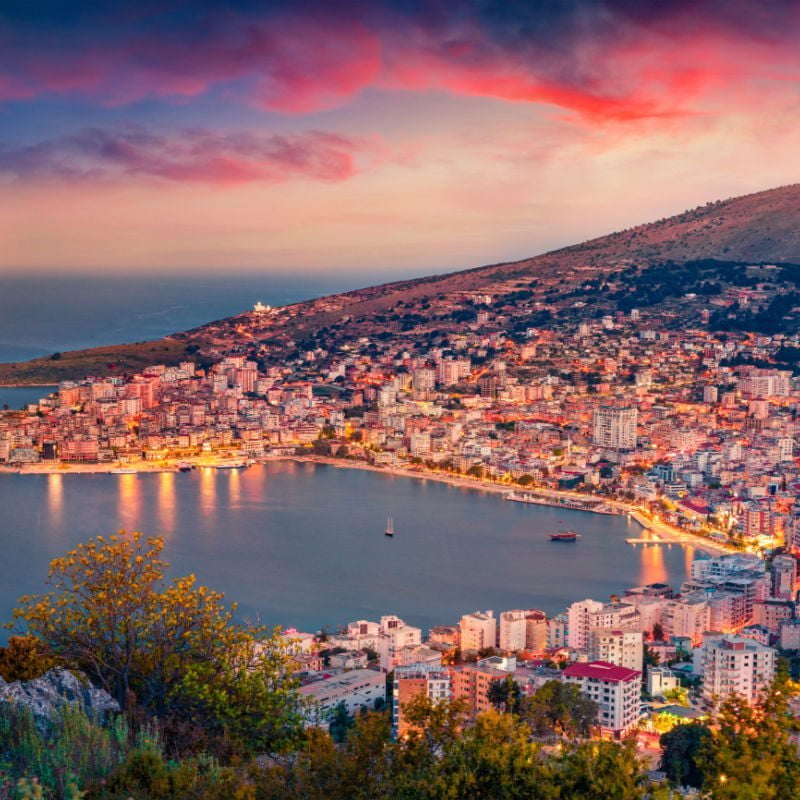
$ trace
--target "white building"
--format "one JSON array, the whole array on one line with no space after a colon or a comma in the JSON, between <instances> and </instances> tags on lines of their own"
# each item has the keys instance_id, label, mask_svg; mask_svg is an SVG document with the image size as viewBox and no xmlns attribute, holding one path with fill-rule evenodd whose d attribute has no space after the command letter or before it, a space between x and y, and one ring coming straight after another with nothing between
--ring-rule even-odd
<instances>
[{"instance_id":1,"label":"white building","mask_svg":"<svg viewBox=\"0 0 800 800\"><path fill-rule=\"evenodd\" d=\"M587 652L590 661L601 661L629 668L641 672L643 663L643 637L641 631L621 631L608 628L595 628L590 631Z\"/></svg>"},{"instance_id":2,"label":"white building","mask_svg":"<svg viewBox=\"0 0 800 800\"><path fill-rule=\"evenodd\" d=\"M673 690L680 687L680 681L679 677L669 669L665 667L650 667L648 671L647 680L647 693L653 697L663 697L666 692Z\"/></svg>"},{"instance_id":3,"label":"white building","mask_svg":"<svg viewBox=\"0 0 800 800\"><path fill-rule=\"evenodd\" d=\"M640 720L641 672L604 662L574 663L563 670L563 682L577 684L581 693L598 703L598 716L601 733L611 734L616 738L622 738L634 730Z\"/></svg>"},{"instance_id":4,"label":"white building","mask_svg":"<svg viewBox=\"0 0 800 800\"><path fill-rule=\"evenodd\" d=\"M664 608L662 615L662 626L666 637L689 637L695 647L703 642L703 633L710 628L710 611L707 601L698 597L693 597L684 599L669 601Z\"/></svg>"},{"instance_id":5,"label":"white building","mask_svg":"<svg viewBox=\"0 0 800 800\"><path fill-rule=\"evenodd\" d=\"M496 645L496 620L491 609L484 612L477 611L471 614L462 616L460 623L461 633L461 647L462 651L471 650L479 650Z\"/></svg>"},{"instance_id":6,"label":"white building","mask_svg":"<svg viewBox=\"0 0 800 800\"><path fill-rule=\"evenodd\" d=\"M579 649L587 649L590 631L594 628L611 628L619 630L639 630L639 613L634 605L626 602L604 603L588 599L572 604L568 610L568 630L567 643L570 648Z\"/></svg>"},{"instance_id":7,"label":"white building","mask_svg":"<svg viewBox=\"0 0 800 800\"><path fill-rule=\"evenodd\" d=\"M609 406L601 406L594 411L593 420L593 443L597 446L603 448L626 449L635 449L637 438L637 429L638 413L636 408Z\"/></svg>"},{"instance_id":8,"label":"white building","mask_svg":"<svg viewBox=\"0 0 800 800\"><path fill-rule=\"evenodd\" d=\"M318 725L329 720L338 705L343 702L348 713L352 715L363 709L375 710L375 702L378 698L386 700L385 676L377 671L365 669L358 669L328 678L323 678L300 687L298 691L301 697L309 698L310 704L306 712L307 725Z\"/></svg>"},{"instance_id":9,"label":"white building","mask_svg":"<svg viewBox=\"0 0 800 800\"><path fill-rule=\"evenodd\" d=\"M734 694L741 696L752 705L771 683L775 674L776 651L754 640L735 635L707 634L701 647L693 652L694 673L703 676L703 697L707 702L722 701Z\"/></svg>"},{"instance_id":10,"label":"white building","mask_svg":"<svg viewBox=\"0 0 800 800\"><path fill-rule=\"evenodd\" d=\"M503 612L499 616L499 648L504 651L516 651L525 649L526 645L526 623L527 611L517 609Z\"/></svg>"},{"instance_id":11,"label":"white building","mask_svg":"<svg viewBox=\"0 0 800 800\"><path fill-rule=\"evenodd\" d=\"M421 643L421 629L416 627L407 625L400 618L393 616L381 616L380 629L376 648L380 661L381 670L388 672L400 664L405 663L409 650L419 647Z\"/></svg>"},{"instance_id":12,"label":"white building","mask_svg":"<svg viewBox=\"0 0 800 800\"><path fill-rule=\"evenodd\" d=\"M587 599L571 604L567 611L567 639L566 644L572 649L583 649L587 647L589 634L591 627L590 614L602 610L604 603L595 600Z\"/></svg>"}]
</instances>

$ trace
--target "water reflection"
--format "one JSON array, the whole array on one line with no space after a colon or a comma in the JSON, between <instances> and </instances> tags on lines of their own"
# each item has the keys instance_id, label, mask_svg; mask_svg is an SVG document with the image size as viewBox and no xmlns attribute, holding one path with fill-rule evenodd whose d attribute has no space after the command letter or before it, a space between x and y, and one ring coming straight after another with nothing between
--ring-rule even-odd
<instances>
[{"instance_id":1,"label":"water reflection","mask_svg":"<svg viewBox=\"0 0 800 800\"><path fill-rule=\"evenodd\" d=\"M162 534L174 532L176 506L175 499L175 474L170 472L163 472L159 474L158 493L158 502L157 506L160 531Z\"/></svg>"},{"instance_id":2,"label":"water reflection","mask_svg":"<svg viewBox=\"0 0 800 800\"><path fill-rule=\"evenodd\" d=\"M229 471L229 479L228 483L229 501L232 508L237 508L240 506L241 490L241 477L239 469L234 469Z\"/></svg>"},{"instance_id":3,"label":"water reflection","mask_svg":"<svg viewBox=\"0 0 800 800\"><path fill-rule=\"evenodd\" d=\"M140 524L141 502L141 484L136 474L124 474L119 476L119 488L118 515L124 528L128 530L137 530Z\"/></svg>"},{"instance_id":4,"label":"water reflection","mask_svg":"<svg viewBox=\"0 0 800 800\"><path fill-rule=\"evenodd\" d=\"M691 577L692 571L692 562L698 558L698 554L693 546L689 545L684 545L685 553L685 567L687 575Z\"/></svg>"},{"instance_id":5,"label":"water reflection","mask_svg":"<svg viewBox=\"0 0 800 800\"><path fill-rule=\"evenodd\" d=\"M208 517L212 517L216 515L217 492L216 489L216 471L210 467L203 467L200 471L200 507L204 516Z\"/></svg>"},{"instance_id":6,"label":"water reflection","mask_svg":"<svg viewBox=\"0 0 800 800\"><path fill-rule=\"evenodd\" d=\"M63 504L63 475L56 473L48 474L47 489L47 500L48 508L52 522L61 523Z\"/></svg>"},{"instance_id":7,"label":"water reflection","mask_svg":"<svg viewBox=\"0 0 800 800\"><path fill-rule=\"evenodd\" d=\"M664 563L663 545L656 544L650 545L642 545L641 562L641 576L640 581L641 585L646 585L654 583L663 583L667 582L668 576L668 571Z\"/></svg>"}]
</instances>

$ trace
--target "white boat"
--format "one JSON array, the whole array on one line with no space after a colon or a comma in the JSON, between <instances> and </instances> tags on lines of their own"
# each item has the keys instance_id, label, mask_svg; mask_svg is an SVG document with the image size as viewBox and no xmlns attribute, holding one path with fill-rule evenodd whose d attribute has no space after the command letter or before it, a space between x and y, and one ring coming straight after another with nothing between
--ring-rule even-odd
<instances>
[{"instance_id":1,"label":"white boat","mask_svg":"<svg viewBox=\"0 0 800 800\"><path fill-rule=\"evenodd\" d=\"M390 536L390 537L394 535L393 518L388 516L387 522L387 526L384 532L386 536Z\"/></svg>"},{"instance_id":2,"label":"white boat","mask_svg":"<svg viewBox=\"0 0 800 800\"><path fill-rule=\"evenodd\" d=\"M110 474L118 475L127 474L136 474L137 470L133 468L118 467L110 470Z\"/></svg>"}]
</instances>

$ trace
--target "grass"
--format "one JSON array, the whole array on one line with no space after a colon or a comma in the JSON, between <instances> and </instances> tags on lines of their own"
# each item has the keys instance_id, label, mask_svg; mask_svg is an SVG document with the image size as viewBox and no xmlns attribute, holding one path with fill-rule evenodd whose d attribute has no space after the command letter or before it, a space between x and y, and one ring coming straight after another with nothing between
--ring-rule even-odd
<instances>
[{"instance_id":1,"label":"grass","mask_svg":"<svg viewBox=\"0 0 800 800\"><path fill-rule=\"evenodd\" d=\"M29 385L54 384L64 380L80 380L88 376L101 377L139 373L146 367L155 364L176 365L183 360L192 360L196 357L186 352L191 342L170 338L159 340L94 348L61 353L24 362L0 364L0 385Z\"/></svg>"}]
</instances>

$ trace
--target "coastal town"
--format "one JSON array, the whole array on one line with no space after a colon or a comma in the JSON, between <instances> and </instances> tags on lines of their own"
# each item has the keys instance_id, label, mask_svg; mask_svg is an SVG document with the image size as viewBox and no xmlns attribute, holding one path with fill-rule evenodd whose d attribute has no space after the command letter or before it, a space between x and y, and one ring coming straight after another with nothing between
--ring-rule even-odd
<instances>
[{"instance_id":1,"label":"coastal town","mask_svg":"<svg viewBox=\"0 0 800 800\"><path fill-rule=\"evenodd\" d=\"M57 390L22 409L0 415L0 466L20 473L97 471L114 472L239 468L271 458L303 458L485 486L505 493L508 500L557 505L602 513L634 513L646 539L690 540L712 557L693 562L690 578L679 588L661 584L627 588L620 597L578 600L552 619L536 609L474 612L423 632L395 616L352 622L331 635L287 633L307 695L315 700L309 724L324 724L341 705L350 713L384 702L386 673L393 673L392 707L395 733L404 733L403 704L413 693L468 699L475 715L489 708L489 686L509 675L529 695L551 679L575 684L598 703L598 730L617 739L703 716L733 692L753 702L775 675L777 656L800 650L800 624L795 613L800 522L796 441L800 378L772 363L776 352L794 352L800 345L799 335L716 334L707 324L712 306L701 308L695 327L676 327L672 312L632 309L589 318L566 313L545 327L514 327L508 298L462 293L404 321L393 336L318 333L290 355L264 343L266 330L297 311L263 306L228 321L213 349L191 353L177 366L153 365L136 374L60 382ZM753 302L750 290L736 290L721 298L728 305ZM445 311L456 320L450 330L428 321ZM692 687L690 706L675 705L681 687Z\"/></svg>"}]
</instances>

